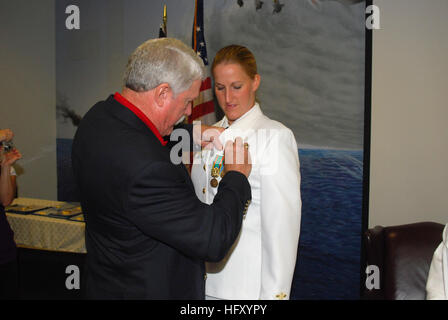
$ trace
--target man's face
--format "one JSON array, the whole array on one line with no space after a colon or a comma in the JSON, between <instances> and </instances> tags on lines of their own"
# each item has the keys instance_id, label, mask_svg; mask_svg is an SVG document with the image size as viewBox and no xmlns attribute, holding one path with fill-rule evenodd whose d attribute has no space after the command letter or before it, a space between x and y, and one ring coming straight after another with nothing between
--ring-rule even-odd
<instances>
[{"instance_id":1,"label":"man's face","mask_svg":"<svg viewBox=\"0 0 448 320\"><path fill-rule=\"evenodd\" d=\"M195 98L198 97L201 84L201 80L195 80L192 84L189 89L180 93L174 98L172 91L170 93L168 99L168 104L166 109L164 121L162 130L160 132L162 136L166 136L170 134L173 130L174 126L183 116L187 116L191 115L192 109L192 103Z\"/></svg>"}]
</instances>

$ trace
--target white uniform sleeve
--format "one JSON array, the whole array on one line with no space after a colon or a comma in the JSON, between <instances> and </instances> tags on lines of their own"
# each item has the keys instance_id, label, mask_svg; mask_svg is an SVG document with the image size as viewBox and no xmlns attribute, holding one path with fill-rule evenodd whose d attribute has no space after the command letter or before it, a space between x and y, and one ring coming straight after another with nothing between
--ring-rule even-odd
<instances>
[{"instance_id":1,"label":"white uniform sleeve","mask_svg":"<svg viewBox=\"0 0 448 320\"><path fill-rule=\"evenodd\" d=\"M443 234L443 240L437 248L434 253L429 272L426 287L427 296L426 297L427 300L448 300L448 261L448 223L445 227Z\"/></svg>"},{"instance_id":2,"label":"white uniform sleeve","mask_svg":"<svg viewBox=\"0 0 448 320\"><path fill-rule=\"evenodd\" d=\"M300 171L297 143L290 129L283 129L277 131L268 144L267 149L263 152L264 162L261 166L261 220L262 258L260 299L268 300L273 299L290 299L290 293L296 262L301 220Z\"/></svg>"}]
</instances>

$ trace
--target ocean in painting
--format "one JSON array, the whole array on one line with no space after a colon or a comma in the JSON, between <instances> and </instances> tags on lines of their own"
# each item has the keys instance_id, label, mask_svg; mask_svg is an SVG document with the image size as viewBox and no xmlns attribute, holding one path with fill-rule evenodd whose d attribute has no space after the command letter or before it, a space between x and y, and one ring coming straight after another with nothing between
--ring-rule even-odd
<instances>
[{"instance_id":1,"label":"ocean in painting","mask_svg":"<svg viewBox=\"0 0 448 320\"><path fill-rule=\"evenodd\" d=\"M360 271L363 171L363 150L299 149L299 154L301 166L301 178L302 216L300 240L297 263L292 288L291 299L306 300L331 299L329 300L360 299ZM73 176L70 159L72 139L57 139L58 170L58 201L79 201L79 195Z\"/></svg>"},{"instance_id":2,"label":"ocean in painting","mask_svg":"<svg viewBox=\"0 0 448 320\"><path fill-rule=\"evenodd\" d=\"M322 299L340 300L345 299L360 299L360 262L361 250L363 167L363 151L308 149L299 149L299 155L301 166L302 221L298 256L291 295L291 299L305 299L309 300Z\"/></svg>"}]
</instances>

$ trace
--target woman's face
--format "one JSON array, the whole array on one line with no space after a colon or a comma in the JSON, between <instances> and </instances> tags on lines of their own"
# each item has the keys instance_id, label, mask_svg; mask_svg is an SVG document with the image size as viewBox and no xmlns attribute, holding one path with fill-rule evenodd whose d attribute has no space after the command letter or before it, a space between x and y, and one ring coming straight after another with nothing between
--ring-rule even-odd
<instances>
[{"instance_id":1,"label":"woman's face","mask_svg":"<svg viewBox=\"0 0 448 320\"><path fill-rule=\"evenodd\" d=\"M257 74L252 80L246 73L242 66L236 63L222 63L217 65L216 65L213 73L215 82L215 93L220 106L225 114L230 124L239 118L252 108L255 103L255 94L260 82L260 76Z\"/></svg>"}]
</instances>

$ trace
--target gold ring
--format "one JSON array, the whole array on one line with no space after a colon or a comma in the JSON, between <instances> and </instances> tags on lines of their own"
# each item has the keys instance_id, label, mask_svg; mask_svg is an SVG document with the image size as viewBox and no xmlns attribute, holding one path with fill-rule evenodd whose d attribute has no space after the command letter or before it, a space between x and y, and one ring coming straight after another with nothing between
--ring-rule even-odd
<instances>
[{"instance_id":1,"label":"gold ring","mask_svg":"<svg viewBox=\"0 0 448 320\"><path fill-rule=\"evenodd\" d=\"M244 148L248 149L249 148L249 144L248 143L244 143Z\"/></svg>"}]
</instances>

